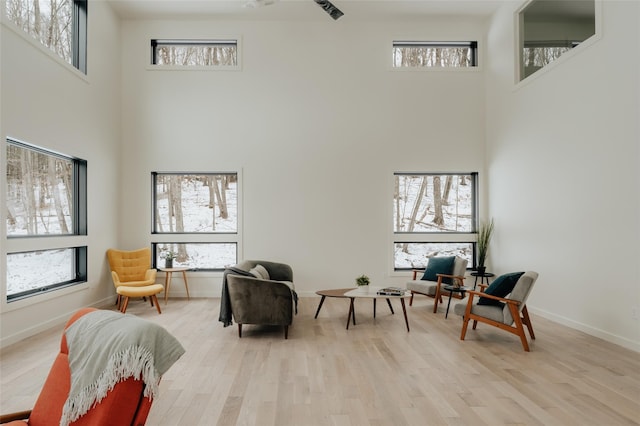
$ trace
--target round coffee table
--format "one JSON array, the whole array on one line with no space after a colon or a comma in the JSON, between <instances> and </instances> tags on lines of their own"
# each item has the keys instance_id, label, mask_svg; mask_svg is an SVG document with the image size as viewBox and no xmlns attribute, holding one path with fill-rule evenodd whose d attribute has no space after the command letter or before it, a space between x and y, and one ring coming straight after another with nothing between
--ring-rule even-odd
<instances>
[{"instance_id":1,"label":"round coffee table","mask_svg":"<svg viewBox=\"0 0 640 426\"><path fill-rule=\"evenodd\" d=\"M348 298L345 293L354 289L355 288L345 288L341 289L334 289L320 290L315 293L321 296L321 298L316 313L314 317L316 320L318 315L326 297L344 298Z\"/></svg>"}]
</instances>

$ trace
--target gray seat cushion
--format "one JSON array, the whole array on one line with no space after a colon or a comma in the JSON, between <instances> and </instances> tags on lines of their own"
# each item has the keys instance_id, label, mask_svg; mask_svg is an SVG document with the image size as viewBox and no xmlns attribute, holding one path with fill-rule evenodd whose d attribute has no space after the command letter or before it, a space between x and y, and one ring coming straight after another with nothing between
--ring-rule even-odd
<instances>
[{"instance_id":1,"label":"gray seat cushion","mask_svg":"<svg viewBox=\"0 0 640 426\"><path fill-rule=\"evenodd\" d=\"M491 319L497 322L504 322L504 315L503 308L499 306L491 305L479 305L475 302L472 307L472 313L476 315ZM454 311L456 315L464 316L467 305L467 301L462 303L459 303L454 306Z\"/></svg>"}]
</instances>

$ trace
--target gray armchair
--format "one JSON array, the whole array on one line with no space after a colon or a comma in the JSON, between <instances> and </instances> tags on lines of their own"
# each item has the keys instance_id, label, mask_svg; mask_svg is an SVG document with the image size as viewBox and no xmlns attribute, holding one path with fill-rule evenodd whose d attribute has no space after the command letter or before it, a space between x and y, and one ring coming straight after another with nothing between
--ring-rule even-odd
<instances>
[{"instance_id":1,"label":"gray armchair","mask_svg":"<svg viewBox=\"0 0 640 426\"><path fill-rule=\"evenodd\" d=\"M448 282L453 283L457 281L460 285L463 285L468 261L458 256L454 256L452 269L446 272L438 270L440 265L434 267L433 272L437 277L433 280L420 279L417 279L417 274L426 271L413 270L412 280L406 283L406 288L411 291L411 297L408 305L412 306L413 300L415 294L421 294L435 299L434 304L433 312L436 313L438 304L442 302L442 296L448 296L449 292L441 288L442 284ZM430 259L426 269L428 269L449 257L435 257Z\"/></svg>"},{"instance_id":2,"label":"gray armchair","mask_svg":"<svg viewBox=\"0 0 640 426\"><path fill-rule=\"evenodd\" d=\"M242 324L279 325L284 326L284 337L288 339L288 328L292 323L297 297L293 284L293 274L292 269L288 264L259 260L247 260L224 270L220 320L227 325L231 325L231 315L238 325L238 335L242 337ZM260 275L261 268L257 265L263 266L267 276Z\"/></svg>"},{"instance_id":3,"label":"gray armchair","mask_svg":"<svg viewBox=\"0 0 640 426\"><path fill-rule=\"evenodd\" d=\"M479 321L519 336L524 350L528 352L529 348L524 329L525 325L532 339L536 339L527 309L526 302L538 277L538 272L528 271L520 276L510 292L504 297L488 294L482 291L468 291L470 296L467 303L457 304L454 309L457 314L463 316L463 322L460 339L464 341L469 321L473 321L473 327L474 331ZM481 299L490 299L492 304L486 304L474 303Z\"/></svg>"}]
</instances>

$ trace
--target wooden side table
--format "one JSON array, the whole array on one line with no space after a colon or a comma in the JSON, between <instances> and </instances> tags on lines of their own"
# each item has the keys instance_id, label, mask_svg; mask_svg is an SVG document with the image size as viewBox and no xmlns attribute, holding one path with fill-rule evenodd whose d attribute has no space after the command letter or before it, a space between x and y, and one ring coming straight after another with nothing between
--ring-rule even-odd
<instances>
[{"instance_id":1,"label":"wooden side table","mask_svg":"<svg viewBox=\"0 0 640 426\"><path fill-rule=\"evenodd\" d=\"M495 275L495 274L488 272L481 273L479 272L471 272L471 274L470 275L475 277L475 279L473 289L474 290L476 289L477 281L478 283L478 278L480 278L480 284L484 284L484 280L486 279L486 284L489 285L489 279L496 276Z\"/></svg>"},{"instance_id":2,"label":"wooden side table","mask_svg":"<svg viewBox=\"0 0 640 426\"><path fill-rule=\"evenodd\" d=\"M168 297L170 288L171 280L173 272L182 272L183 279L185 287L187 294L187 298L190 299L186 271L190 269L187 267L182 267L162 268L162 267L157 269L161 270L159 271L165 272L165 296L164 294L165 304L169 303L168 302Z\"/></svg>"},{"instance_id":3,"label":"wooden side table","mask_svg":"<svg viewBox=\"0 0 640 426\"><path fill-rule=\"evenodd\" d=\"M449 298L447 306L445 315L445 319L447 319L449 310L450 308L451 299L454 292L458 292L461 294L461 298L464 298L465 294L465 292L469 290L469 287L462 286L460 287L456 287L452 285L442 285L443 289L447 291L449 291Z\"/></svg>"}]
</instances>

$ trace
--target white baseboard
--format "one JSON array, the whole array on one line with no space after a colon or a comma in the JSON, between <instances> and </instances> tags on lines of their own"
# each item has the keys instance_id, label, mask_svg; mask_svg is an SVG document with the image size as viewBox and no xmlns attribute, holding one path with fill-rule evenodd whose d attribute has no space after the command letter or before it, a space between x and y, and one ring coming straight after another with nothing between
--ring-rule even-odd
<instances>
[{"instance_id":1,"label":"white baseboard","mask_svg":"<svg viewBox=\"0 0 640 426\"><path fill-rule=\"evenodd\" d=\"M79 308L66 313L58 315L57 317L51 318L46 321L25 329L19 331L19 332L9 336L3 336L0 339L0 348L4 349L5 348L35 335L48 330L54 327L60 327L66 323L67 321ZM114 303L114 297L109 297L90 305L91 307L102 308Z\"/></svg>"},{"instance_id":2,"label":"white baseboard","mask_svg":"<svg viewBox=\"0 0 640 426\"><path fill-rule=\"evenodd\" d=\"M549 312L529 306L527 306L530 312L552 321L583 332L590 335L631 350L636 352L640 352L640 342L635 342L629 339L601 330Z\"/></svg>"}]
</instances>

